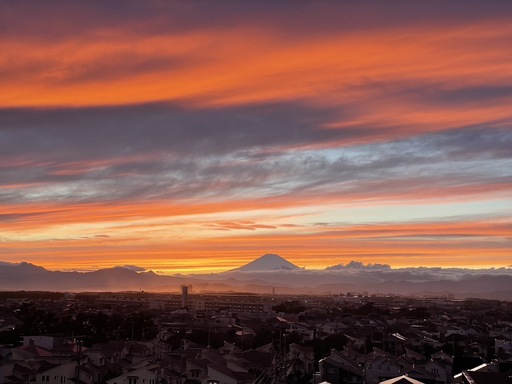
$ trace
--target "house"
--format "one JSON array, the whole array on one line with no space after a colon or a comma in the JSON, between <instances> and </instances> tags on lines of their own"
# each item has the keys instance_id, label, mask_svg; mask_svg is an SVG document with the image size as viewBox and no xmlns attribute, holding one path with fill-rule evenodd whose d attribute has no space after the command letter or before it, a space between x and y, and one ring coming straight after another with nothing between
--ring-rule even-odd
<instances>
[{"instance_id":1,"label":"house","mask_svg":"<svg viewBox=\"0 0 512 384\"><path fill-rule=\"evenodd\" d=\"M229 368L225 365L218 363L213 363L208 366L208 377L207 379L208 383L225 384L251 384L256 378L254 374L243 372L236 372Z\"/></svg>"},{"instance_id":2,"label":"house","mask_svg":"<svg viewBox=\"0 0 512 384\"><path fill-rule=\"evenodd\" d=\"M512 378L509 373L503 372L490 372L474 371L470 371L462 370L462 383L465 384L512 384Z\"/></svg>"},{"instance_id":3,"label":"house","mask_svg":"<svg viewBox=\"0 0 512 384\"><path fill-rule=\"evenodd\" d=\"M512 340L504 337L500 339L495 339L495 353L498 355L507 354L512 355Z\"/></svg>"},{"instance_id":4,"label":"house","mask_svg":"<svg viewBox=\"0 0 512 384\"><path fill-rule=\"evenodd\" d=\"M71 336L67 337L59 334L60 335L47 335L25 336L22 337L23 342L23 346L35 345L50 350L58 346L67 345L77 345L78 341L77 338Z\"/></svg>"},{"instance_id":5,"label":"house","mask_svg":"<svg viewBox=\"0 0 512 384\"><path fill-rule=\"evenodd\" d=\"M256 351L252 350L248 350L240 353L236 353L224 356L227 362L228 367L229 367L236 371L245 372L260 372L265 370L273 364L274 358L274 354L269 352Z\"/></svg>"},{"instance_id":6,"label":"house","mask_svg":"<svg viewBox=\"0 0 512 384\"><path fill-rule=\"evenodd\" d=\"M357 362L349 358L343 354L335 350L331 355L319 361L321 376L322 380L327 381L332 384L363 384L363 369Z\"/></svg>"},{"instance_id":7,"label":"house","mask_svg":"<svg viewBox=\"0 0 512 384\"><path fill-rule=\"evenodd\" d=\"M190 383L194 382L196 383L200 383L204 381L208 374L208 365L213 363L207 359L199 358L201 359L186 359L186 370L187 382Z\"/></svg>"},{"instance_id":8,"label":"house","mask_svg":"<svg viewBox=\"0 0 512 384\"><path fill-rule=\"evenodd\" d=\"M297 333L301 336L303 340L313 340L315 335L315 330L313 329L308 325L303 323L295 322L294 323L290 323L288 329L286 330L290 333Z\"/></svg>"},{"instance_id":9,"label":"house","mask_svg":"<svg viewBox=\"0 0 512 384\"><path fill-rule=\"evenodd\" d=\"M88 362L94 365L99 367L104 365L106 361L105 355L102 352L98 351L88 350L84 352L84 355L88 357Z\"/></svg>"},{"instance_id":10,"label":"house","mask_svg":"<svg viewBox=\"0 0 512 384\"><path fill-rule=\"evenodd\" d=\"M53 357L54 353L43 347L35 345L27 345L25 346L21 346L11 349L11 360L29 361L36 359L47 359Z\"/></svg>"},{"instance_id":11,"label":"house","mask_svg":"<svg viewBox=\"0 0 512 384\"><path fill-rule=\"evenodd\" d=\"M358 349L365 348L365 341L363 337L354 337L347 334L344 334L344 335L348 340L347 346L349 346L355 349Z\"/></svg>"},{"instance_id":12,"label":"house","mask_svg":"<svg viewBox=\"0 0 512 384\"><path fill-rule=\"evenodd\" d=\"M230 343L226 341L224 341L224 345L223 346L219 348L219 352L223 353L224 354L239 352L241 351L240 348L233 343Z\"/></svg>"},{"instance_id":13,"label":"house","mask_svg":"<svg viewBox=\"0 0 512 384\"><path fill-rule=\"evenodd\" d=\"M405 347L407 342L407 338L398 333L394 333L384 337L382 340L383 348L386 351L396 356L400 355L405 353Z\"/></svg>"},{"instance_id":14,"label":"house","mask_svg":"<svg viewBox=\"0 0 512 384\"><path fill-rule=\"evenodd\" d=\"M371 384L375 384L401 375L402 371L401 367L397 360L393 358L386 356L375 356L374 358L366 363L365 368L366 383Z\"/></svg>"},{"instance_id":15,"label":"house","mask_svg":"<svg viewBox=\"0 0 512 384\"><path fill-rule=\"evenodd\" d=\"M422 383L427 384L437 384L437 375L421 367L414 366L414 367L410 369L405 371L405 375L412 378L422 382Z\"/></svg>"},{"instance_id":16,"label":"house","mask_svg":"<svg viewBox=\"0 0 512 384\"><path fill-rule=\"evenodd\" d=\"M404 354L406 358L407 358L412 361L417 362L424 361L426 360L425 356L413 350L407 348Z\"/></svg>"},{"instance_id":17,"label":"house","mask_svg":"<svg viewBox=\"0 0 512 384\"><path fill-rule=\"evenodd\" d=\"M91 384L93 381L92 372L85 363L85 360L81 360L79 364L75 361L70 361L63 364L43 366L38 370L35 376L35 384L71 384L78 381L87 384Z\"/></svg>"},{"instance_id":18,"label":"house","mask_svg":"<svg viewBox=\"0 0 512 384\"><path fill-rule=\"evenodd\" d=\"M432 360L428 361L425 365L425 370L432 373L435 377L436 382L440 384L450 384L452 381L452 372L453 366L450 361L446 360L438 359L440 360Z\"/></svg>"},{"instance_id":19,"label":"house","mask_svg":"<svg viewBox=\"0 0 512 384\"><path fill-rule=\"evenodd\" d=\"M485 346L477 342L473 342L468 345L468 349L475 354L476 354L483 357L487 357L488 353L488 348Z\"/></svg>"},{"instance_id":20,"label":"house","mask_svg":"<svg viewBox=\"0 0 512 384\"><path fill-rule=\"evenodd\" d=\"M335 324L331 323L327 323L323 324L317 325L316 329L317 331L317 335L321 337L323 336L336 334L337 332L335 326Z\"/></svg>"},{"instance_id":21,"label":"house","mask_svg":"<svg viewBox=\"0 0 512 384\"><path fill-rule=\"evenodd\" d=\"M380 382L380 384L425 384L420 381L414 379L405 375L404 375L383 381Z\"/></svg>"},{"instance_id":22,"label":"house","mask_svg":"<svg viewBox=\"0 0 512 384\"><path fill-rule=\"evenodd\" d=\"M434 360L445 360L453 364L453 356L441 350L439 350L431 355L431 358Z\"/></svg>"},{"instance_id":23,"label":"house","mask_svg":"<svg viewBox=\"0 0 512 384\"><path fill-rule=\"evenodd\" d=\"M23 362L8 362L10 363L0 365L0 382L7 384L17 384L28 383L34 380L35 372L34 368L27 363Z\"/></svg>"},{"instance_id":24,"label":"house","mask_svg":"<svg viewBox=\"0 0 512 384\"><path fill-rule=\"evenodd\" d=\"M125 373L112 379L106 381L106 384L157 384L159 379L158 374L158 369L154 369L140 368L140 369Z\"/></svg>"},{"instance_id":25,"label":"house","mask_svg":"<svg viewBox=\"0 0 512 384\"><path fill-rule=\"evenodd\" d=\"M456 384L462 384L467 378L467 376L465 380L464 372L498 372L499 370L498 364L494 363L485 363L477 366L473 368L466 370L464 370L460 373L456 374L453 378L453 383Z\"/></svg>"},{"instance_id":26,"label":"house","mask_svg":"<svg viewBox=\"0 0 512 384\"><path fill-rule=\"evenodd\" d=\"M309 347L300 345L295 343L291 343L289 347L290 353L292 354L294 363L294 372L302 374L311 374L314 370L314 351L313 347Z\"/></svg>"}]
</instances>

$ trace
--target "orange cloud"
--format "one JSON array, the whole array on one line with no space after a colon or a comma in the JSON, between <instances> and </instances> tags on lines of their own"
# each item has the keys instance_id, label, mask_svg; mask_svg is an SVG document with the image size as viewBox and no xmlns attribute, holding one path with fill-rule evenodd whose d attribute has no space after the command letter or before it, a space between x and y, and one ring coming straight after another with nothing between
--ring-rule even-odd
<instances>
[{"instance_id":1,"label":"orange cloud","mask_svg":"<svg viewBox=\"0 0 512 384\"><path fill-rule=\"evenodd\" d=\"M512 29L506 20L494 20L488 23L450 26L440 26L435 30L424 26L361 31L356 34L330 34L308 37L306 33L299 39L289 36L278 30L223 29L156 36L137 36L125 31L103 31L101 35L86 36L41 45L37 42L14 40L4 41L0 61L0 68L25 75L8 77L0 101L2 106L43 106L114 105L169 100L206 105L219 105L303 99L316 104L353 102L362 111L358 119L365 118L395 122L399 112L402 124L450 123L455 124L474 116L511 117L503 106L481 105L475 110L466 110L464 116L443 106L427 105L429 112L419 113L411 99L401 96L402 89L392 89L398 85L415 84L419 87L436 84L445 89L510 82L511 64L502 60L503 51L507 51ZM470 40L468 36L479 36Z\"/></svg>"},{"instance_id":2,"label":"orange cloud","mask_svg":"<svg viewBox=\"0 0 512 384\"><path fill-rule=\"evenodd\" d=\"M109 267L123 263L138 263L149 269L165 270L171 273L182 272L221 271L237 267L259 255L270 251L280 253L298 265L314 268L321 268L355 259L367 262L387 263L396 267L425 265L432 266L454 266L461 265L478 267L506 265L510 252L507 239L512 238L512 222L505 220L469 221L397 223L367 225L323 226L293 226L261 225L252 221L231 222L225 221L207 223L205 228L234 228L235 232L218 232L214 235L191 235L190 228L200 228L202 219L192 218L169 224L160 224L161 228L140 223L118 227L106 228L110 236L100 235L76 236L80 230L74 232L75 237L35 240L28 237L4 241L0 247L3 254L11 259L28 258L34 262L39 261L49 268L66 268L89 269L92 265ZM183 237L170 235L172 227L183 231ZM247 228L253 229L247 236L243 234ZM208 260L208 265L204 268L201 260ZM101 225L95 225L92 230L100 230ZM144 232L147 236L133 237Z\"/></svg>"}]
</instances>

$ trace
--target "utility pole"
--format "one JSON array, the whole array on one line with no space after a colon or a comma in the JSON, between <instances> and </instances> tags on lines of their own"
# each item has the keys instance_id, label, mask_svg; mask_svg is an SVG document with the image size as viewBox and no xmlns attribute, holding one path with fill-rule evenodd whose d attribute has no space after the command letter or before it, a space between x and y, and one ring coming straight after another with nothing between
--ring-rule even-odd
<instances>
[{"instance_id":1,"label":"utility pole","mask_svg":"<svg viewBox=\"0 0 512 384\"><path fill-rule=\"evenodd\" d=\"M81 360L82 345L82 341L81 339L77 339L78 349L78 354L76 372L76 380L78 384L80 382L80 378Z\"/></svg>"}]
</instances>

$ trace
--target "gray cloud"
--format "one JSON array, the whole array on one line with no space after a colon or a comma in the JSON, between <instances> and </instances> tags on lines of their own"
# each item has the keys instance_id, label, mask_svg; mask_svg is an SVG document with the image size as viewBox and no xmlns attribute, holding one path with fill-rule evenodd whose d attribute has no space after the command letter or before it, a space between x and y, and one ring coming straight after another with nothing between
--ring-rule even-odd
<instances>
[{"instance_id":1,"label":"gray cloud","mask_svg":"<svg viewBox=\"0 0 512 384\"><path fill-rule=\"evenodd\" d=\"M422 108L445 107L461 108L466 107L479 108L508 103L512 98L512 82L503 79L501 82L478 85L469 85L438 81L417 79L407 80L396 77L392 79L370 79L362 78L359 82L348 87L352 91L362 92L365 96L365 103L370 105L370 112L372 103L380 103L383 99L391 103L395 102L401 104L406 100L407 104L412 102L422 106ZM509 126L512 120L512 115L501 121L488 121L495 126ZM510 36L503 36L504 40L508 41ZM355 102L353 107L360 107L359 103ZM493 43L500 39L495 37Z\"/></svg>"},{"instance_id":2,"label":"gray cloud","mask_svg":"<svg viewBox=\"0 0 512 384\"><path fill-rule=\"evenodd\" d=\"M325 130L320 127L335 117L351 118L350 112L289 103L247 106L216 109L189 109L167 104L152 104L127 107L60 109L2 109L0 115L3 124L0 128L0 186L9 187L0 190L0 201L83 200L92 201L146 199L234 196L241 194L264 196L279 196L291 194L305 196L335 191L345 196L382 197L395 193L421 193L426 187L440 191L460 186L472 188L495 184L506 186L512 184L512 132L509 128L469 127L393 140L393 128L388 128L389 135L384 142L377 127ZM371 144L354 144L366 140Z\"/></svg>"},{"instance_id":3,"label":"gray cloud","mask_svg":"<svg viewBox=\"0 0 512 384\"><path fill-rule=\"evenodd\" d=\"M193 30L199 31L240 26L250 28L255 26L275 29L297 36L320 35L334 31L350 33L362 29L395 28L399 25L443 25L463 24L488 19L505 18L512 13L512 7L509 2L496 0L483 3L479 1L431 1L419 4L412 4L404 0L395 0L385 5L377 1L343 3L298 1L262 2L229 2L225 1L202 3L187 2L135 1L91 1L81 3L52 0L39 5L23 1L11 2L1 5L0 36L22 39L41 39L64 40L70 35L74 37L90 35L92 30L101 37L101 31L121 28L142 35L155 35Z\"/></svg>"},{"instance_id":4,"label":"gray cloud","mask_svg":"<svg viewBox=\"0 0 512 384\"><path fill-rule=\"evenodd\" d=\"M219 276L227 276L242 280L260 279L275 284L281 284L299 287L310 286L314 287L319 285L319 281L323 284L353 284L360 289L374 292L385 287L377 285L371 286L367 284L378 284L386 282L399 284L410 283L432 283L431 288L435 286L435 282L446 281L457 283L489 276L501 277L506 276L512 276L512 268L487 268L477 269L455 268L427 267L390 268L385 265L375 268L366 266L361 262L353 261L352 264L360 264L364 267L352 268L341 268L324 270L304 269L289 271L277 271L227 272ZM343 289L339 287L332 287L336 290ZM395 286L390 292L397 291ZM479 287L475 291L482 291Z\"/></svg>"},{"instance_id":5,"label":"gray cloud","mask_svg":"<svg viewBox=\"0 0 512 384\"><path fill-rule=\"evenodd\" d=\"M303 105L284 104L274 105L261 105L237 108L193 110L170 105L148 104L150 105L104 108L60 109L26 109L0 110L2 122L0 149L4 156L14 156L25 153L41 154L47 159L62 160L60 156L74 154L77 158L126 156L146 150L170 152L185 156L192 151L206 155L270 145L276 147L283 145L302 145L334 139L357 137L369 132L357 130L336 131L332 130L319 131L315 128L328 120L336 112L327 110L309 108Z\"/></svg>"}]
</instances>

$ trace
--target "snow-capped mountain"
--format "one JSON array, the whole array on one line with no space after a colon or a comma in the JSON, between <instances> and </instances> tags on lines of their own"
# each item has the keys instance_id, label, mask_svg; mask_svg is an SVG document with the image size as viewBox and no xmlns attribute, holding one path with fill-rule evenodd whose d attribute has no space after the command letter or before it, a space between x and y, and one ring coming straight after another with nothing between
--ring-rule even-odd
<instances>
[{"instance_id":1,"label":"snow-capped mountain","mask_svg":"<svg viewBox=\"0 0 512 384\"><path fill-rule=\"evenodd\" d=\"M293 270L297 270L302 269L282 257L276 254L266 254L238 268L231 270L234 271L250 272L261 271L278 271Z\"/></svg>"}]
</instances>

